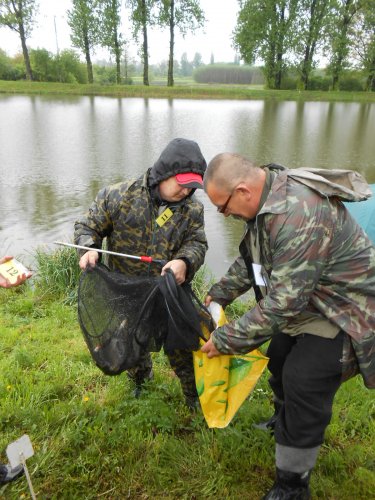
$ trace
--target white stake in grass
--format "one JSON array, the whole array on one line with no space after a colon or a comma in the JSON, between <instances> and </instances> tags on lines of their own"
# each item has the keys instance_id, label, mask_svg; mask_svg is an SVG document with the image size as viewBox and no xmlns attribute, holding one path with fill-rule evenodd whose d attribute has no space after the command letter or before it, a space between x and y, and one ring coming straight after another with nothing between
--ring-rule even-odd
<instances>
[{"instance_id":1,"label":"white stake in grass","mask_svg":"<svg viewBox=\"0 0 375 500\"><path fill-rule=\"evenodd\" d=\"M26 476L32 499L36 500L36 497L33 488L30 476L26 464L26 460L34 455L34 451L30 439L28 435L24 434L21 438L11 443L7 446L6 453L10 464L12 469L20 465L22 465Z\"/></svg>"}]
</instances>

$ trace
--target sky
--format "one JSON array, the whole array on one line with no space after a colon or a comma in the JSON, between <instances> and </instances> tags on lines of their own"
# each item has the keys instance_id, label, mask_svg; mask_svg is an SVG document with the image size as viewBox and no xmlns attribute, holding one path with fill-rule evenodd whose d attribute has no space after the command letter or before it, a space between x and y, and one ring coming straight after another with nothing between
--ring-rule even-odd
<instances>
[{"instance_id":1,"label":"sky","mask_svg":"<svg viewBox=\"0 0 375 500\"><path fill-rule=\"evenodd\" d=\"M184 39L176 31L175 38L175 59L180 60L182 54L186 52L188 60L192 60L197 51L202 55L203 63L208 64L213 53L215 62L234 62L235 52L232 47L231 34L235 26L239 4L238 0L200 0L200 4L205 13L206 20L205 27L193 34L188 33ZM72 48L70 38L70 30L67 24L67 18L66 11L71 8L72 4L71 0L39 0L40 7L36 25L27 43L29 48L43 48L55 54L59 50ZM150 64L155 64L163 60L167 60L169 51L169 35L168 30L149 30L149 38ZM0 31L0 47L11 57L21 51L19 36L8 28L2 27ZM129 56L139 60L136 44L132 41L129 45ZM109 59L108 53L102 50L94 53L92 57L93 61L105 58ZM123 33L126 38L131 39L130 28L126 26L127 20L123 17Z\"/></svg>"}]
</instances>

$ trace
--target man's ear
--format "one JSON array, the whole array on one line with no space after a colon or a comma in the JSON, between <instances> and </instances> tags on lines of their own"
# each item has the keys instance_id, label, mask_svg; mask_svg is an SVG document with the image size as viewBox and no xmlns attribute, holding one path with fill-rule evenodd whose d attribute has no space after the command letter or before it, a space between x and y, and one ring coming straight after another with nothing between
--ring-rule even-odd
<instances>
[{"instance_id":1,"label":"man's ear","mask_svg":"<svg viewBox=\"0 0 375 500\"><path fill-rule=\"evenodd\" d=\"M241 182L235 189L240 195L248 197L251 197L252 193L251 189L243 182Z\"/></svg>"}]
</instances>

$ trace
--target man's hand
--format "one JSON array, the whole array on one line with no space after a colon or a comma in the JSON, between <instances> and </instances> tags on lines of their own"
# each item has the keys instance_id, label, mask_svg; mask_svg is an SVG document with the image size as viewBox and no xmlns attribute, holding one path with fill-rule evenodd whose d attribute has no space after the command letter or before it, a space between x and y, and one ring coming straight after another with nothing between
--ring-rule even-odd
<instances>
[{"instance_id":1,"label":"man's hand","mask_svg":"<svg viewBox=\"0 0 375 500\"><path fill-rule=\"evenodd\" d=\"M175 259L170 261L162 268L161 275L164 275L167 269L171 269L173 271L177 284L180 285L184 283L186 278L187 265L186 264L183 260L179 259Z\"/></svg>"},{"instance_id":2,"label":"man's hand","mask_svg":"<svg viewBox=\"0 0 375 500\"><path fill-rule=\"evenodd\" d=\"M18 286L23 283L32 276L32 272L28 272L18 276L16 282L14 283L10 283L7 279L0 275L0 287L5 288L9 288ZM0 264L2 264L14 258L12 257L14 256L5 256L2 258L0 258Z\"/></svg>"},{"instance_id":3,"label":"man's hand","mask_svg":"<svg viewBox=\"0 0 375 500\"><path fill-rule=\"evenodd\" d=\"M207 308L209 306L213 299L212 298L210 295L207 295L204 300L204 304Z\"/></svg>"},{"instance_id":4,"label":"man's hand","mask_svg":"<svg viewBox=\"0 0 375 500\"><path fill-rule=\"evenodd\" d=\"M201 347L201 351L205 353L206 353L208 358L213 358L213 357L221 355L222 354L218 351L213 343L211 338Z\"/></svg>"},{"instance_id":5,"label":"man's hand","mask_svg":"<svg viewBox=\"0 0 375 500\"><path fill-rule=\"evenodd\" d=\"M83 270L84 270L88 267L95 267L99 259L99 254L97 251L93 250L89 250L81 257L79 263L79 267Z\"/></svg>"}]
</instances>

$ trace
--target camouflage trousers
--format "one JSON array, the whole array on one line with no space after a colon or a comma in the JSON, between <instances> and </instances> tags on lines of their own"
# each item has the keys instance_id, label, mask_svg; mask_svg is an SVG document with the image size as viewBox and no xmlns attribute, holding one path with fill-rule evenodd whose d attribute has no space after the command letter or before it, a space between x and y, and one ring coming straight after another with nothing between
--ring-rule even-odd
<instances>
[{"instance_id":1,"label":"camouflage trousers","mask_svg":"<svg viewBox=\"0 0 375 500\"><path fill-rule=\"evenodd\" d=\"M175 350L171 351L165 352L169 360L171 367L180 380L182 390L186 398L190 400L198 397L196 388L192 352L187 350ZM149 352L143 352L137 366L127 371L129 378L133 380L136 383L141 383L151 377L152 369L152 360Z\"/></svg>"}]
</instances>

